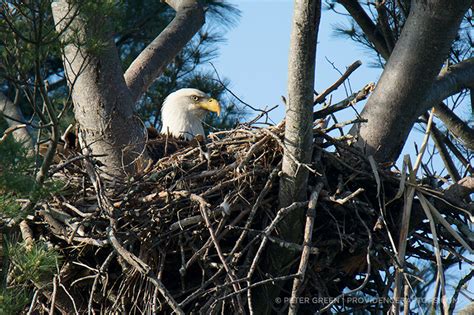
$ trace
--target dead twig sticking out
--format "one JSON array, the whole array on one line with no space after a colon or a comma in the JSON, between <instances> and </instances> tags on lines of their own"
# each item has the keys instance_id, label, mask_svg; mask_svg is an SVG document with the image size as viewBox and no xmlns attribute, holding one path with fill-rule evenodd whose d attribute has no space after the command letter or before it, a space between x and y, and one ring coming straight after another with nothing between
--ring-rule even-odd
<instances>
[{"instance_id":1,"label":"dead twig sticking out","mask_svg":"<svg viewBox=\"0 0 474 315\"><path fill-rule=\"evenodd\" d=\"M443 314L447 315L449 307L448 308L446 293L445 281L443 269L443 265L441 256L441 252L438 240L435 223L426 199L422 194L416 194L420 200L422 208L429 222L432 236L433 238L433 242L435 249L435 254L437 269L436 282L439 282L441 287L441 299ZM432 307L431 312L436 310ZM434 291L437 296L437 290ZM433 301L436 300L436 296L435 296Z\"/></svg>"},{"instance_id":2,"label":"dead twig sticking out","mask_svg":"<svg viewBox=\"0 0 474 315\"><path fill-rule=\"evenodd\" d=\"M297 274L299 275L293 281L293 286L291 294L290 303L289 314L296 314L298 306L297 301L297 297L305 276L306 270L308 266L308 260L310 252L310 248L312 240L313 231L313 227L316 214L316 208L319 195L320 192L323 187L323 183L318 183L311 195L307 211L303 242L303 250L301 256L300 262Z\"/></svg>"},{"instance_id":3,"label":"dead twig sticking out","mask_svg":"<svg viewBox=\"0 0 474 315\"><path fill-rule=\"evenodd\" d=\"M55 304L56 304L57 286L57 278L55 275L53 278L53 288L50 305L49 314L54 314Z\"/></svg>"},{"instance_id":4,"label":"dead twig sticking out","mask_svg":"<svg viewBox=\"0 0 474 315\"><path fill-rule=\"evenodd\" d=\"M240 290L238 283L234 283L236 277L232 269L230 269L222 252L219 245L215 234L213 230L207 214L207 209L209 205L203 198L195 194L191 194L190 199L193 201L199 203L200 211L205 221L207 227L209 231L211 239L214 245L216 251L226 271L231 282L234 282L233 287L236 292ZM237 302L241 311L241 312L245 313L243 305L241 300L239 296L237 296Z\"/></svg>"},{"instance_id":5,"label":"dead twig sticking out","mask_svg":"<svg viewBox=\"0 0 474 315\"><path fill-rule=\"evenodd\" d=\"M29 251L33 248L34 242L34 240L33 233L26 220L22 220L20 223L20 229L23 240L25 243L25 247L27 251Z\"/></svg>"},{"instance_id":6,"label":"dead twig sticking out","mask_svg":"<svg viewBox=\"0 0 474 315\"><path fill-rule=\"evenodd\" d=\"M279 210L278 211L275 217L263 232L261 243L260 243L256 253L254 259L253 259L246 277L247 279L247 287L251 288L251 282L250 282L259 262L270 235L276 227L279 222L290 212L307 206L309 202L295 202L288 206ZM250 289L247 291L247 295L250 309L252 308L251 293Z\"/></svg>"},{"instance_id":7,"label":"dead twig sticking out","mask_svg":"<svg viewBox=\"0 0 474 315\"><path fill-rule=\"evenodd\" d=\"M154 274L151 270L151 268L140 259L133 254L128 251L121 245L116 237L113 228L109 228L109 238L113 247L122 258L133 267L147 278L158 290L162 295L165 300L170 306L176 314L185 314L178 304L162 283Z\"/></svg>"},{"instance_id":8,"label":"dead twig sticking out","mask_svg":"<svg viewBox=\"0 0 474 315\"><path fill-rule=\"evenodd\" d=\"M1 144L7 139L8 135L13 133L15 131L23 128L27 128L29 126L25 124L19 124L7 128L3 133L2 137L0 139L0 144Z\"/></svg>"},{"instance_id":9,"label":"dead twig sticking out","mask_svg":"<svg viewBox=\"0 0 474 315\"><path fill-rule=\"evenodd\" d=\"M463 288L474 276L474 269L472 269L468 274L461 279L457 285L451 299L451 301L448 312L450 314L454 314L454 310L457 302L458 301L458 297Z\"/></svg>"},{"instance_id":10,"label":"dead twig sticking out","mask_svg":"<svg viewBox=\"0 0 474 315\"><path fill-rule=\"evenodd\" d=\"M313 102L314 105L318 104L323 103L328 95L334 91L356 70L362 65L362 63L359 59L349 66L341 77L334 83L320 94L316 95Z\"/></svg>"}]
</instances>

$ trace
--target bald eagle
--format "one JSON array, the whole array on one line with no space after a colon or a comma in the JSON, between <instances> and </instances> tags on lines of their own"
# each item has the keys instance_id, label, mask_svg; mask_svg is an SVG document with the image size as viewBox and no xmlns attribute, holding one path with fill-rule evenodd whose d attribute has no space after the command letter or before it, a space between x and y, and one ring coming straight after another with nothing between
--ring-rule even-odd
<instances>
[{"instance_id":1,"label":"bald eagle","mask_svg":"<svg viewBox=\"0 0 474 315\"><path fill-rule=\"evenodd\" d=\"M184 88L170 94L164 101L161 112L162 124L161 133L170 135L177 138L181 138L185 140L190 140L199 135L204 135L204 131L202 122L207 112L214 112L220 115L221 108L219 102L213 98L209 97L203 92L197 89L189 88Z\"/></svg>"},{"instance_id":2,"label":"bald eagle","mask_svg":"<svg viewBox=\"0 0 474 315\"><path fill-rule=\"evenodd\" d=\"M161 114L162 126L159 134L154 128L148 128L148 138L147 149L150 157L155 161L162 157L175 152L186 145L197 136L204 136L204 130L202 122L208 112L214 112L220 115L221 108L219 102L215 99L208 96L203 92L197 89L191 88L183 88L168 95L162 105Z\"/></svg>"}]
</instances>

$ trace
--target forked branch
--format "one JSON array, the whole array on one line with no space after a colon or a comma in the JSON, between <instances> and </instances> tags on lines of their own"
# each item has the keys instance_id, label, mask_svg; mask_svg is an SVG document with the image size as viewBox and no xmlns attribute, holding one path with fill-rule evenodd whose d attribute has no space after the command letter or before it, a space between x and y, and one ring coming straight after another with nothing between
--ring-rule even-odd
<instances>
[{"instance_id":1,"label":"forked branch","mask_svg":"<svg viewBox=\"0 0 474 315\"><path fill-rule=\"evenodd\" d=\"M176 11L176 15L169 25L149 44L131 64L125 73L125 80L134 101L138 100L162 71L167 64L172 60L200 29L203 25L205 21L205 15L203 6L197 0L183 0L179 1L173 0L164 0L169 5Z\"/></svg>"}]
</instances>

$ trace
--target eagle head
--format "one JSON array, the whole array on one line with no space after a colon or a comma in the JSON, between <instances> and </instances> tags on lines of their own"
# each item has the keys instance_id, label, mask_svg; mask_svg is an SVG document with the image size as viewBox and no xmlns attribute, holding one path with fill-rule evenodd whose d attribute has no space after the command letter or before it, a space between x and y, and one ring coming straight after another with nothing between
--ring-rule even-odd
<instances>
[{"instance_id":1,"label":"eagle head","mask_svg":"<svg viewBox=\"0 0 474 315\"><path fill-rule=\"evenodd\" d=\"M183 88L168 95L163 104L161 112L162 126L161 133L170 135L176 137L181 137L187 140L191 140L197 135L204 135L204 131L202 122L207 112L214 112L220 115L221 108L218 101L208 96L203 92L197 89L189 88Z\"/></svg>"}]
</instances>

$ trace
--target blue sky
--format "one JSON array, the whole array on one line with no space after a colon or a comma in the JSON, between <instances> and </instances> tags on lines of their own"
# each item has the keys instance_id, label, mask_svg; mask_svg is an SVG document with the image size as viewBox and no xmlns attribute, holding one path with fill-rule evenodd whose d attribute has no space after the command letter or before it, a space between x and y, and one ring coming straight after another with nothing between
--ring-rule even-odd
<instances>
[{"instance_id":1,"label":"blue sky","mask_svg":"<svg viewBox=\"0 0 474 315\"><path fill-rule=\"evenodd\" d=\"M285 110L281 100L281 95L287 95L287 68L293 5L293 0L260 1L242 0L228 0L241 10L241 17L237 24L226 33L225 37L226 41L220 47L219 57L213 62L220 76L229 79L231 91L244 101L254 107L263 109L279 105L270 115L273 122L278 122L284 118ZM367 49L346 38L335 35L334 25L348 24L348 17L323 9L318 38L315 87L316 91L322 91L336 81L341 75L333 68L335 67L342 72L356 60L362 60L362 65L348 78L353 91L357 91L370 82L377 82L383 69L373 67L374 57ZM397 164L400 166L404 154L410 154L413 162L416 158L414 146L415 141L420 145L424 136L420 131L412 130ZM354 114L350 108L336 115L339 121L344 121L354 119ZM333 95L332 103L336 103L346 97L346 91L342 85ZM434 161L440 170L444 168L440 158L435 156ZM363 108L364 102L360 102L355 107L359 111ZM339 5L338 12L345 12L343 8ZM427 149L432 149L431 142ZM251 117L257 114L250 112Z\"/></svg>"},{"instance_id":2,"label":"blue sky","mask_svg":"<svg viewBox=\"0 0 474 315\"><path fill-rule=\"evenodd\" d=\"M221 45L219 57L213 62L220 76L228 78L231 82L230 89L243 100L255 107L260 108L280 106L270 114L275 123L284 118L284 107L281 100L281 95L287 95L287 66L293 4L292 0L266 1L243 1L228 1L238 6L242 15L237 25L226 33L226 43ZM341 76L333 67L332 63L342 72L356 60L361 60L364 64L350 76L350 81L353 91L357 91L368 83L377 81L381 73L381 69L370 67L373 56L365 49L351 41L334 35L334 24L347 23L347 18L329 11L323 11L319 34L317 52L315 90L322 91ZM415 158L413 142L420 144L423 137L422 132L412 131L402 154L410 154L413 162ZM333 95L333 103L344 99L346 95L345 89L341 86ZM343 120L353 119L354 115L350 110L346 110L339 118ZM461 276L468 272L465 267L461 270L455 271L453 267L450 271ZM434 162L438 170L444 168L438 157ZM460 295L461 300L457 306L466 305L466 300ZM363 104L359 103L357 110L362 109ZM473 291L474 283L469 287Z\"/></svg>"},{"instance_id":3,"label":"blue sky","mask_svg":"<svg viewBox=\"0 0 474 315\"><path fill-rule=\"evenodd\" d=\"M276 122L284 118L284 110L280 95L287 95L287 67L293 5L292 1L228 1L237 5L243 14L237 25L226 34L226 41L220 49L220 55L214 63L221 76L229 78L231 82L231 90L237 95L248 103L255 107L264 108L268 106L281 105L270 115ZM317 91L323 90L340 77L339 73L332 68L331 61L339 70L344 71L347 66L360 59L364 64L350 77L353 89L357 90L372 81L376 81L380 73L380 69L371 68L368 64L370 60L368 52L352 42L342 38L334 36L333 24L345 22L345 18L328 11L323 12L318 41L317 54L316 77L315 86ZM345 92L342 86L335 95L335 100L344 98Z\"/></svg>"}]
</instances>

